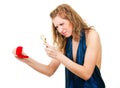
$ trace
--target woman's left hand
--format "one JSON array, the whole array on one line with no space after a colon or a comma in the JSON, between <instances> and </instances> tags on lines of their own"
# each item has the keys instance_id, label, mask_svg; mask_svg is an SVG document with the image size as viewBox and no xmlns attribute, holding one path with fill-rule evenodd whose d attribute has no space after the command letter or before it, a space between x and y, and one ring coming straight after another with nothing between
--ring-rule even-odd
<instances>
[{"instance_id":1,"label":"woman's left hand","mask_svg":"<svg viewBox=\"0 0 120 88\"><path fill-rule=\"evenodd\" d=\"M62 52L58 51L55 47L51 46L46 43L46 45L45 43L46 47L45 50L48 56L54 59L60 60L59 59L61 56L62 54L63 56Z\"/></svg>"}]
</instances>

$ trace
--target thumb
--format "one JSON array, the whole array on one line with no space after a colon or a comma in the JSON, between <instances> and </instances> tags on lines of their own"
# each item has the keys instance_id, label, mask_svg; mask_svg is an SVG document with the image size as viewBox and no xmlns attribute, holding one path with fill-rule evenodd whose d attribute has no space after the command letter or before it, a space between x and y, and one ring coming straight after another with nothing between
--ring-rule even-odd
<instances>
[{"instance_id":1,"label":"thumb","mask_svg":"<svg viewBox=\"0 0 120 88\"><path fill-rule=\"evenodd\" d=\"M47 48L51 46L47 43L44 43L44 44L46 47Z\"/></svg>"}]
</instances>

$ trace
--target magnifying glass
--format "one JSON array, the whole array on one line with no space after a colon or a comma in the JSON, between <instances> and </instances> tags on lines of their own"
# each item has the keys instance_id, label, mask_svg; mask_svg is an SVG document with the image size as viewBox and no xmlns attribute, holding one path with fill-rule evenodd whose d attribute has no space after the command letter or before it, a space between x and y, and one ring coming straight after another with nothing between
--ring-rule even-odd
<instances>
[{"instance_id":1,"label":"magnifying glass","mask_svg":"<svg viewBox=\"0 0 120 88\"><path fill-rule=\"evenodd\" d=\"M46 39L45 35L41 34L43 35L40 35L41 39L44 43L46 43Z\"/></svg>"}]
</instances>

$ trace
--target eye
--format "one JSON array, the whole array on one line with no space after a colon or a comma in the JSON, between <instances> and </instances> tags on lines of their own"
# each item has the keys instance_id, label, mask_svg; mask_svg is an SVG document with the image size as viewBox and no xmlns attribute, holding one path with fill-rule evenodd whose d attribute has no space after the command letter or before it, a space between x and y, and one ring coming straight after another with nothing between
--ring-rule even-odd
<instances>
[{"instance_id":1,"label":"eye","mask_svg":"<svg viewBox=\"0 0 120 88\"><path fill-rule=\"evenodd\" d=\"M60 24L61 26L65 24L63 23Z\"/></svg>"},{"instance_id":2,"label":"eye","mask_svg":"<svg viewBox=\"0 0 120 88\"><path fill-rule=\"evenodd\" d=\"M59 23L59 26L55 26L55 29L58 29L58 27L61 26L65 25L63 24L65 23L61 23L60 25Z\"/></svg>"}]
</instances>

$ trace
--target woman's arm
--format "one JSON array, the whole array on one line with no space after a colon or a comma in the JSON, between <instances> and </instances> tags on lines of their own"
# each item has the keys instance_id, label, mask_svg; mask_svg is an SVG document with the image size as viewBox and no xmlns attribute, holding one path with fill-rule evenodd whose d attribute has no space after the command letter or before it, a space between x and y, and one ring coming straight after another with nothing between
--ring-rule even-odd
<instances>
[{"instance_id":1,"label":"woman's arm","mask_svg":"<svg viewBox=\"0 0 120 88\"><path fill-rule=\"evenodd\" d=\"M87 41L87 45L86 52L85 56L84 63L83 65L80 65L72 61L67 57L61 53L56 51L55 50L48 47L46 49L47 52L50 57L54 57L54 58L59 60L65 67L75 74L81 78L85 80L88 80L91 76L94 70L97 60L99 57L100 47L101 49L100 44L100 42L99 37L97 32L93 31L92 31L88 34L87 39L88 37Z\"/></svg>"},{"instance_id":2,"label":"woman's arm","mask_svg":"<svg viewBox=\"0 0 120 88\"><path fill-rule=\"evenodd\" d=\"M101 58L100 54L101 50L100 47L101 49L99 37L97 32L92 30L93 31L90 31L87 37L87 46L85 55L84 64L82 65L77 64L74 62L70 60L66 57L62 55L63 56L60 56L64 58L59 58L59 59L61 62L63 64L72 72L78 76L84 79L84 80L88 80L91 76L94 70L97 60L97 59Z\"/></svg>"},{"instance_id":3,"label":"woman's arm","mask_svg":"<svg viewBox=\"0 0 120 88\"><path fill-rule=\"evenodd\" d=\"M60 62L54 59L52 59L50 63L47 65L40 63L30 58L29 58L25 61L24 62L35 70L45 75L49 76L49 77L53 75L57 68L59 67L60 63Z\"/></svg>"},{"instance_id":4,"label":"woman's arm","mask_svg":"<svg viewBox=\"0 0 120 88\"><path fill-rule=\"evenodd\" d=\"M30 58L24 58L26 59L22 58L22 59L16 56L15 51L17 50L14 49L13 53L17 59L25 63L35 70L41 73L50 77L56 70L58 68L60 64L60 62L58 60L52 59L50 63L47 65L40 63L33 59L29 57Z\"/></svg>"}]
</instances>

